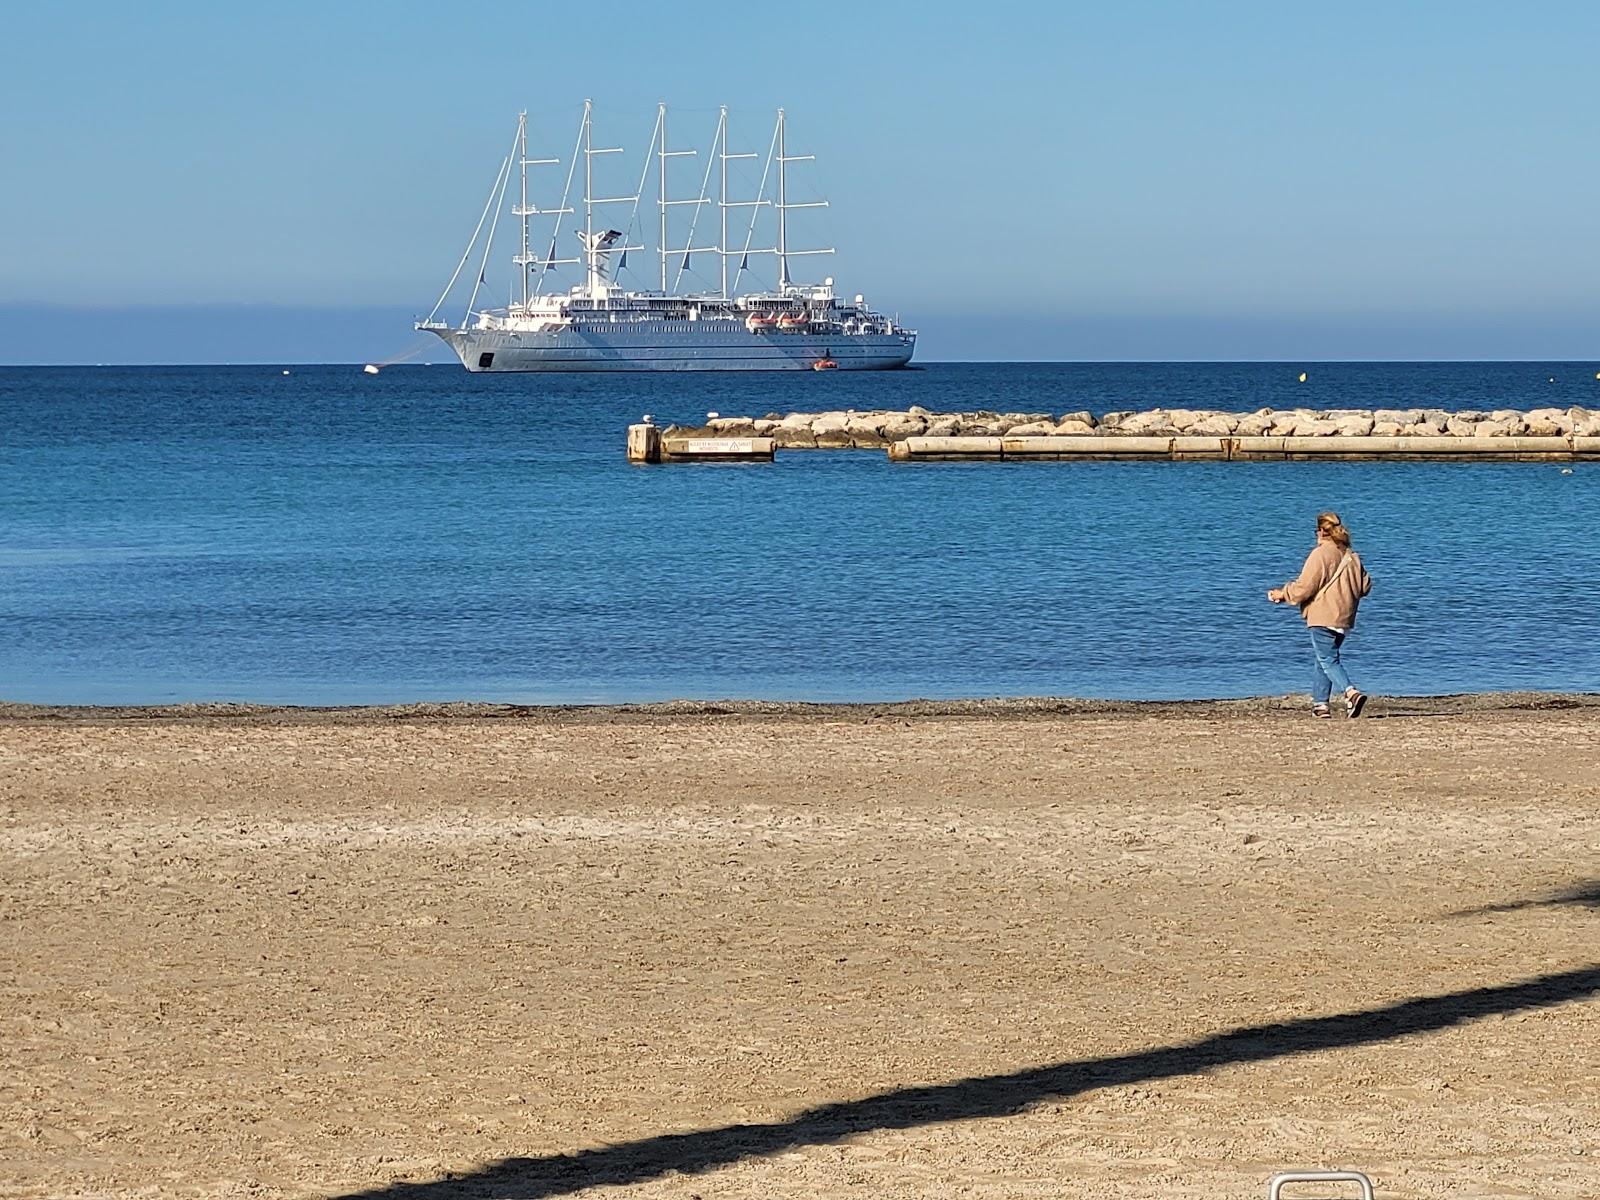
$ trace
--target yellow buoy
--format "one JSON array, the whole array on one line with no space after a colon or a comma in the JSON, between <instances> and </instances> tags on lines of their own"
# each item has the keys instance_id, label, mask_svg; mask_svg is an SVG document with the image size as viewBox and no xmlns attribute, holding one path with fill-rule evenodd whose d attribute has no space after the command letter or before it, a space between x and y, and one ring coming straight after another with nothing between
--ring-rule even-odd
<instances>
[{"instance_id":1,"label":"yellow buoy","mask_svg":"<svg viewBox=\"0 0 1600 1200\"><path fill-rule=\"evenodd\" d=\"M1307 381L1307 373L1301 372L1298 378L1299 382L1303 383ZM1600 375L1597 375L1597 378L1600 378Z\"/></svg>"}]
</instances>

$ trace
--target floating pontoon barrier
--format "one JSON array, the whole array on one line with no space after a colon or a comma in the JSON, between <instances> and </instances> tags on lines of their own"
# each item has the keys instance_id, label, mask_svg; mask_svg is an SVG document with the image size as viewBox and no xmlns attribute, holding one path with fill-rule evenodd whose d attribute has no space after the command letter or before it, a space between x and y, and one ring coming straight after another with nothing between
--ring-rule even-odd
<instances>
[{"instance_id":1,"label":"floating pontoon barrier","mask_svg":"<svg viewBox=\"0 0 1600 1200\"><path fill-rule=\"evenodd\" d=\"M949 460L1203 460L1226 461L1292 460L1559 461L1600 459L1600 436L1507 436L1503 437L1415 436L1282 436L1236 437L1186 436L1160 437L1101 434L1087 435L908 437L887 446L888 457L896 461Z\"/></svg>"},{"instance_id":2,"label":"floating pontoon barrier","mask_svg":"<svg viewBox=\"0 0 1600 1200\"><path fill-rule=\"evenodd\" d=\"M768 437L695 437L687 436L663 437L660 429L652 424L637 424L628 427L628 461L642 463L687 462L692 461L709 462L772 461L775 456L775 439Z\"/></svg>"},{"instance_id":3,"label":"floating pontoon barrier","mask_svg":"<svg viewBox=\"0 0 1600 1200\"><path fill-rule=\"evenodd\" d=\"M662 438L662 461L772 461L775 456L775 439L767 437L731 438L684 438Z\"/></svg>"}]
</instances>

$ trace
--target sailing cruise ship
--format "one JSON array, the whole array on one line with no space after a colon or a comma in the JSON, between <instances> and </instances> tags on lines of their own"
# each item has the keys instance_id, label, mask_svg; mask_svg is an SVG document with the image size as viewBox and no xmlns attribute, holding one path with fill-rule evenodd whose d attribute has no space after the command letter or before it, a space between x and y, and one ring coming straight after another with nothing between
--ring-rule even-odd
<instances>
[{"instance_id":1,"label":"sailing cruise ship","mask_svg":"<svg viewBox=\"0 0 1600 1200\"><path fill-rule=\"evenodd\" d=\"M819 284L796 283L790 275L791 259L834 253L831 248L798 249L789 243L789 214L795 210L826 207L826 201L790 201L788 165L812 158L786 152L784 110L778 111L759 186L753 198L735 199L729 193L729 163L761 156L729 151L728 109L722 107L698 195L673 198L668 189L668 160L698 155L695 150L667 149L667 106L660 105L639 188L628 196L595 196L596 158L622 153L622 148L594 146L592 103L586 100L560 203L543 209L530 201L528 167L560 165L560 158L529 158L527 113L520 114L513 148L502 162L473 236L432 312L415 327L446 340L468 371L863 370L903 367L913 355L917 333L869 307L860 294L849 300L835 295L831 276ZM521 188L509 212L520 224L511 298L502 308L479 307L496 230L514 176ZM615 280L631 253L649 253L633 239L639 232L639 211L652 158L657 178L657 288L627 290ZM476 252L481 263L460 326L438 319L440 310ZM579 162L583 170L582 228L573 231L579 246L573 257L558 257L562 217L579 212L570 202ZM693 292L680 289L697 256L716 262L715 277ZM715 245L694 245L701 210L716 207L720 236ZM751 263L768 257L775 263L776 287L754 291ZM680 246L669 246L670 220L679 206L690 209L688 230ZM610 228L596 214L620 205L633 205L625 229ZM767 210L775 216L773 244L753 246L759 217ZM584 282L563 291L546 290L570 264L581 268ZM539 253L532 240L537 223L553 218L548 245ZM736 213L748 209L744 230L729 229ZM711 191L713 167L720 185Z\"/></svg>"}]
</instances>

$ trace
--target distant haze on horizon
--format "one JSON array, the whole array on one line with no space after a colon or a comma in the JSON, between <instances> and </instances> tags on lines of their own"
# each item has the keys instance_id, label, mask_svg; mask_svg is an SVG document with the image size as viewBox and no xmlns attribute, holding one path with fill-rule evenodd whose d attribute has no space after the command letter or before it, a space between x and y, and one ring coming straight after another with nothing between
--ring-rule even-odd
<instances>
[{"instance_id":1,"label":"distant haze on horizon","mask_svg":"<svg viewBox=\"0 0 1600 1200\"><path fill-rule=\"evenodd\" d=\"M797 216L796 241L839 248L837 257L795 260L796 277L827 277L921 330L917 361L1037 359L1564 359L1600 358L1600 163L1593 120L1600 6L1555 1L1525 11L1488 3L1353 4L1317 11L1271 3L1135 3L871 6L822 22L782 6L718 13L715 23L684 21L682 11L617 5L606 15L535 9L474 36L441 27L437 5L284 3L249 11L182 1L146 10L98 2L10 11L0 57L0 134L12 186L0 191L0 363L376 361L418 346L411 319L427 313L464 248L521 109L529 109L533 156L561 156L563 167L529 168L537 203L557 200L584 97L596 102L596 144L629 148L596 189L633 193L659 100L669 104L671 148L699 150L671 167L680 196L698 191L719 103L731 107L734 148L766 153L773 110L787 108L790 153L818 156L793 172L800 199L826 197L833 207ZM514 245L504 218L486 277L488 294L504 302ZM641 254L627 284L654 287L655 255ZM761 160L735 169L735 186L754 191ZM637 217L654 242L653 178ZM716 241L714 210L694 232L696 246ZM605 28L603 66L594 64L593 21ZM564 253L581 210L557 234ZM465 290L442 313L460 319ZM441 343L422 357L453 362Z\"/></svg>"},{"instance_id":2,"label":"distant haze on horizon","mask_svg":"<svg viewBox=\"0 0 1600 1200\"><path fill-rule=\"evenodd\" d=\"M917 363L973 361L1275 361L1304 363L1338 361L1600 361L1590 327L1572 317L1510 329L1492 322L1434 321L1385 322L1383 318L1234 320L1222 317L1148 315L1139 318L1046 313L1018 319L921 311L913 306L903 314L920 326ZM0 306L0 327L7 331L0 365L147 364L289 364L386 362L406 355L405 361L456 364L458 360L438 338L412 331L410 311L374 308L326 310L270 307L154 308L91 311Z\"/></svg>"}]
</instances>

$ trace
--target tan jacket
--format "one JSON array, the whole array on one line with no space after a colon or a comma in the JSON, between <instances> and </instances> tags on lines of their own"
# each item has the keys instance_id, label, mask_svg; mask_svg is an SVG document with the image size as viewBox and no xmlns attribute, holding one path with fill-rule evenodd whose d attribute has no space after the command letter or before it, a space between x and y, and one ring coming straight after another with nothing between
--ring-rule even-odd
<instances>
[{"instance_id":1,"label":"tan jacket","mask_svg":"<svg viewBox=\"0 0 1600 1200\"><path fill-rule=\"evenodd\" d=\"M1297 578L1285 584L1282 590L1285 602L1298 605L1307 625L1349 630L1354 626L1360 599L1371 592L1371 580L1355 551L1348 552L1349 563L1343 564L1347 553L1331 542L1322 542L1312 550Z\"/></svg>"}]
</instances>

